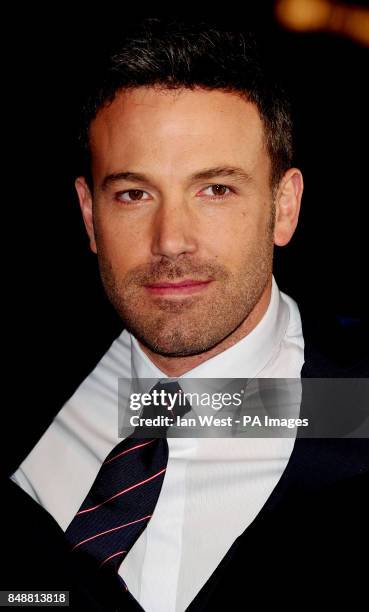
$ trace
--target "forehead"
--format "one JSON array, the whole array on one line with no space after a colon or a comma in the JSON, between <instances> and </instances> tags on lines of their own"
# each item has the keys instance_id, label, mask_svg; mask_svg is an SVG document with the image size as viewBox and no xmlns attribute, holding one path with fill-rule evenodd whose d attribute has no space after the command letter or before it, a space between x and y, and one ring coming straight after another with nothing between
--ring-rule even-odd
<instances>
[{"instance_id":1,"label":"forehead","mask_svg":"<svg viewBox=\"0 0 369 612\"><path fill-rule=\"evenodd\" d=\"M122 170L122 166L153 166L160 167L169 174L193 170L200 166L227 162L242 165L252 171L254 165L261 161L259 157L266 156L263 127L258 111L255 105L236 94L217 90L187 89L172 90L149 87L141 87L119 92L111 103L100 110L90 126L90 140L93 168L96 173L118 170Z\"/></svg>"}]
</instances>

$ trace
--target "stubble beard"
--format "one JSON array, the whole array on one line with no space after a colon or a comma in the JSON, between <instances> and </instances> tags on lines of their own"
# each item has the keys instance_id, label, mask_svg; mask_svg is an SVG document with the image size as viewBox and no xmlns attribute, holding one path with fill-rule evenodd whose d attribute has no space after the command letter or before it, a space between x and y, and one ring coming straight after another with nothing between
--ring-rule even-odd
<instances>
[{"instance_id":1,"label":"stubble beard","mask_svg":"<svg viewBox=\"0 0 369 612\"><path fill-rule=\"evenodd\" d=\"M240 327L257 305L271 277L273 264L273 234L270 223L264 240L257 239L248 250L243 269L235 273L217 263L196 261L186 256L173 263L165 259L161 261L137 267L129 272L123 279L119 279L105 250L101 240L98 244L98 259L101 278L108 298L123 321L126 329L150 350L164 356L182 357L199 354L208 351L224 340ZM200 294L173 300L162 297L149 295L144 285L162 280L178 281L184 277L198 279L213 278L213 282Z\"/></svg>"}]
</instances>

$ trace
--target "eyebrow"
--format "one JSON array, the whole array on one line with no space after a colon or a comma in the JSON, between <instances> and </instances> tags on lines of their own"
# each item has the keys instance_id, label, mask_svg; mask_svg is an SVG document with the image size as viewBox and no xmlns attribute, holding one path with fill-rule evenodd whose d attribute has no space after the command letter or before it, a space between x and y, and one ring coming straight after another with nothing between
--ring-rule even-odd
<instances>
[{"instance_id":1,"label":"eyebrow","mask_svg":"<svg viewBox=\"0 0 369 612\"><path fill-rule=\"evenodd\" d=\"M249 183L252 182L252 178L250 174L240 167L230 166L219 166L216 167L204 169L192 174L188 179L189 183L200 180L209 180L218 177L223 176L231 177L239 182ZM104 191L111 185L117 182L124 181L132 181L150 183L149 177L142 173L130 171L111 173L103 178L101 189Z\"/></svg>"}]
</instances>

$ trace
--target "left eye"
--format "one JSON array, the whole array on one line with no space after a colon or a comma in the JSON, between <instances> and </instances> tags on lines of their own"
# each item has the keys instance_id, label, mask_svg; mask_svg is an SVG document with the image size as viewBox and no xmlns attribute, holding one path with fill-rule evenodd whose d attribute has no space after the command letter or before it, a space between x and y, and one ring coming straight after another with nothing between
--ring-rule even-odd
<instances>
[{"instance_id":1,"label":"left eye","mask_svg":"<svg viewBox=\"0 0 369 612\"><path fill-rule=\"evenodd\" d=\"M205 190L202 191L207 195L210 195L210 197L217 198L222 198L228 196L231 191L229 188L224 185L218 184L208 186ZM209 190L211 190L211 192L207 194L205 192Z\"/></svg>"}]
</instances>

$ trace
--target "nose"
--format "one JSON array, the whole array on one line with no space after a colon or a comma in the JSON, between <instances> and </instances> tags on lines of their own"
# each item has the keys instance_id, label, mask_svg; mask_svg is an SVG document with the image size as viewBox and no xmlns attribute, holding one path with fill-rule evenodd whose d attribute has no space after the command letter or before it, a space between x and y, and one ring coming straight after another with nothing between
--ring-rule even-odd
<instances>
[{"instance_id":1,"label":"nose","mask_svg":"<svg viewBox=\"0 0 369 612\"><path fill-rule=\"evenodd\" d=\"M176 202L163 201L157 211L153 221L152 232L152 254L174 260L181 255L194 253L197 248L197 243L195 235L196 221L185 202L180 200Z\"/></svg>"}]
</instances>

